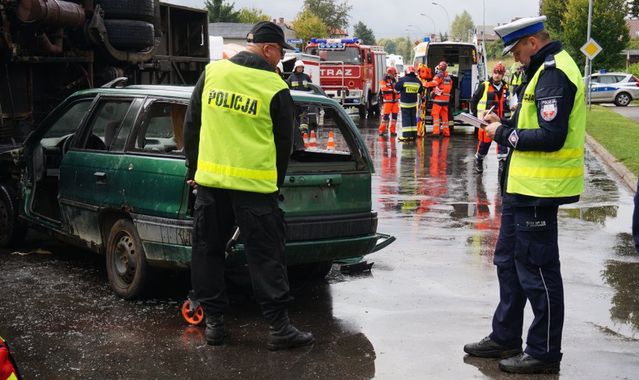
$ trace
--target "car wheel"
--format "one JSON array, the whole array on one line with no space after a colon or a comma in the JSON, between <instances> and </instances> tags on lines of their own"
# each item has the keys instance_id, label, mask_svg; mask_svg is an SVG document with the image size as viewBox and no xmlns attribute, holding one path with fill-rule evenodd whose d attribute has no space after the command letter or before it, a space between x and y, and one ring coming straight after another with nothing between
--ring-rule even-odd
<instances>
[{"instance_id":1,"label":"car wheel","mask_svg":"<svg viewBox=\"0 0 639 380\"><path fill-rule=\"evenodd\" d=\"M617 106L626 106L632 101L632 97L628 93L624 92L621 92L615 96L614 103Z\"/></svg>"},{"instance_id":2,"label":"car wheel","mask_svg":"<svg viewBox=\"0 0 639 380\"><path fill-rule=\"evenodd\" d=\"M97 0L96 4L101 6L104 11L105 19L121 19L140 20L152 22L154 21L155 13L155 0Z\"/></svg>"},{"instance_id":3,"label":"car wheel","mask_svg":"<svg viewBox=\"0 0 639 380\"><path fill-rule=\"evenodd\" d=\"M107 242L106 257L106 262L108 278L111 286L117 295L126 299L133 299L138 297L142 294L147 276L147 265L144 251L135 227L131 220L125 219L119 219L111 228Z\"/></svg>"},{"instance_id":4,"label":"car wheel","mask_svg":"<svg viewBox=\"0 0 639 380\"><path fill-rule=\"evenodd\" d=\"M0 247L8 247L20 243L26 234L27 230L26 226L19 222L17 217L18 213L18 203L14 192L10 186L4 184L0 184Z\"/></svg>"},{"instance_id":5,"label":"car wheel","mask_svg":"<svg viewBox=\"0 0 639 380\"><path fill-rule=\"evenodd\" d=\"M153 24L144 21L122 20L105 20L105 25L110 43L116 48L124 50L142 50L153 46L155 34Z\"/></svg>"}]
</instances>

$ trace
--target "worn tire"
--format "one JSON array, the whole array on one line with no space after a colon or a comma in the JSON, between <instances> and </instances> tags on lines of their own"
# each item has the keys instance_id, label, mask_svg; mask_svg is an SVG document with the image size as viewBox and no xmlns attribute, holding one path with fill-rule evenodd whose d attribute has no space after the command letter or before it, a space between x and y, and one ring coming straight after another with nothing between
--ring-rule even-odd
<instances>
[{"instance_id":1,"label":"worn tire","mask_svg":"<svg viewBox=\"0 0 639 380\"><path fill-rule=\"evenodd\" d=\"M628 93L625 92L621 92L615 96L614 103L617 106L622 106L624 107L628 105L632 100L632 96Z\"/></svg>"},{"instance_id":2,"label":"worn tire","mask_svg":"<svg viewBox=\"0 0 639 380\"><path fill-rule=\"evenodd\" d=\"M120 19L139 20L153 22L155 15L155 0L96 0L96 5L100 5L104 11L104 18L108 20L111 19Z\"/></svg>"},{"instance_id":3,"label":"worn tire","mask_svg":"<svg viewBox=\"0 0 639 380\"><path fill-rule=\"evenodd\" d=\"M132 299L140 297L142 295L148 275L148 269L145 254L137 231L132 221L128 219L120 219L112 225L108 238L106 247L106 264L109 283L116 294L125 299Z\"/></svg>"},{"instance_id":4,"label":"worn tire","mask_svg":"<svg viewBox=\"0 0 639 380\"><path fill-rule=\"evenodd\" d=\"M18 219L18 202L14 190L9 186L5 184L0 184L0 247L8 247L20 243L26 234L27 230L26 226L20 223Z\"/></svg>"},{"instance_id":5,"label":"worn tire","mask_svg":"<svg viewBox=\"0 0 639 380\"><path fill-rule=\"evenodd\" d=\"M108 36L110 42L115 48L125 50L133 50L138 51L154 46L154 41L155 33L153 24L144 21L124 20L105 20L105 24Z\"/></svg>"}]
</instances>

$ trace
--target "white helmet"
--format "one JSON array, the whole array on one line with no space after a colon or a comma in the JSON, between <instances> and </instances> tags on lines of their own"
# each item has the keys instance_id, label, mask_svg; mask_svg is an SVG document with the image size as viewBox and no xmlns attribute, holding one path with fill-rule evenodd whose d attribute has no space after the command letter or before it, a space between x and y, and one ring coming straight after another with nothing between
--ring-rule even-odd
<instances>
[{"instance_id":1,"label":"white helmet","mask_svg":"<svg viewBox=\"0 0 639 380\"><path fill-rule=\"evenodd\" d=\"M295 65L294 63L293 71L294 71L299 67L303 67L305 66L303 61L301 60L296 60Z\"/></svg>"},{"instance_id":2,"label":"white helmet","mask_svg":"<svg viewBox=\"0 0 639 380\"><path fill-rule=\"evenodd\" d=\"M278 68L280 72L283 73L284 71L283 65L281 61L279 61L276 66L277 70Z\"/></svg>"}]
</instances>

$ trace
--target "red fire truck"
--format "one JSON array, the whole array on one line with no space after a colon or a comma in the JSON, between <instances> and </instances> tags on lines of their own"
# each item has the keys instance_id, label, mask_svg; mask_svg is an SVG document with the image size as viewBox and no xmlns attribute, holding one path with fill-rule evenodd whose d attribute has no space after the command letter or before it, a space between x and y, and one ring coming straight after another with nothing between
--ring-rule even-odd
<instances>
[{"instance_id":1,"label":"red fire truck","mask_svg":"<svg viewBox=\"0 0 639 380\"><path fill-rule=\"evenodd\" d=\"M357 107L360 117L365 117L367 113L370 115L379 114L378 94L379 90L379 83L384 77L386 69L386 54L381 46L374 46L362 45L358 38L326 39L312 38L306 47L305 52L312 55L318 55L320 59L320 85L329 97L333 97L341 103L344 108Z\"/></svg>"}]
</instances>

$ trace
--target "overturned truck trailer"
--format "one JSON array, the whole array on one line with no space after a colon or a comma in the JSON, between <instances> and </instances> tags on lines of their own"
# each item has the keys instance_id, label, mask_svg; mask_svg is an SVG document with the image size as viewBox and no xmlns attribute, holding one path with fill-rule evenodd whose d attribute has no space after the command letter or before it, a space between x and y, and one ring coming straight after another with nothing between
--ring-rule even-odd
<instances>
[{"instance_id":1,"label":"overturned truck trailer","mask_svg":"<svg viewBox=\"0 0 639 380\"><path fill-rule=\"evenodd\" d=\"M207 14L205 10L193 9L153 0L0 0L0 147L20 144L28 132L64 98L77 90L100 86L120 77L128 77L128 84L174 84L193 85L209 60Z\"/></svg>"}]
</instances>

